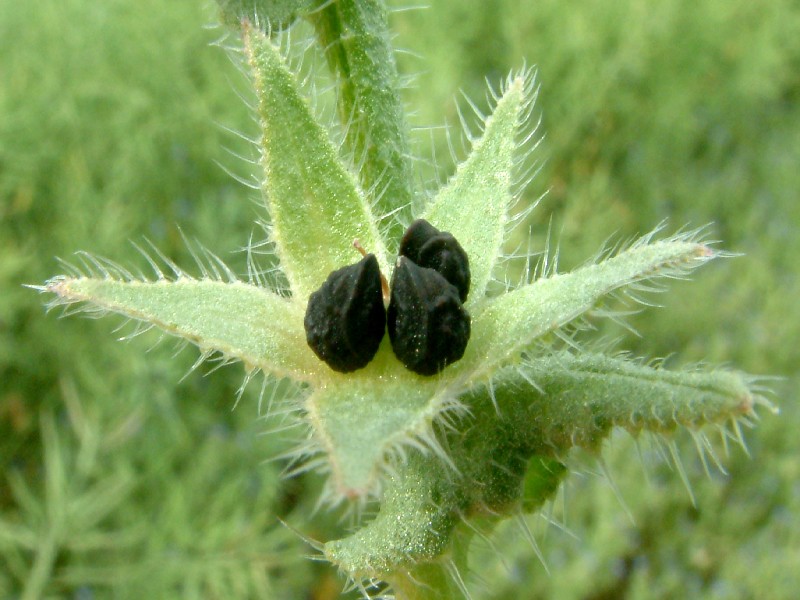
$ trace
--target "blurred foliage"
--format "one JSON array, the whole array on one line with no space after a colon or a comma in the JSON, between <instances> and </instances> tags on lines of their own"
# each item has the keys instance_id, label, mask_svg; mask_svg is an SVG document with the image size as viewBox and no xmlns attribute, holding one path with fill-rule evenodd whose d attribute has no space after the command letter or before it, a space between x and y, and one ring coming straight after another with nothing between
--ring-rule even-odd
<instances>
[{"instance_id":1,"label":"blurred foliage","mask_svg":"<svg viewBox=\"0 0 800 600\"><path fill-rule=\"evenodd\" d=\"M341 587L331 569L302 559L309 547L275 520L276 514L315 539L331 539L342 529L334 514L313 513L318 483L313 477L279 481L280 463L263 462L283 449L279 436L257 434L273 426L258 417L255 381L232 412L242 368L229 366L210 377L194 372L181 381L196 357L148 333L125 345L114 340L113 321L63 320L44 314L37 296L21 284L41 282L60 269L53 258L84 249L129 264L138 254L127 242L147 239L183 267L193 263L179 228L242 271L245 257L235 251L253 230L257 211L251 195L216 163L247 177L249 146L225 128L252 134L255 128L237 92L247 95L247 83L214 42L213 11L190 2L51 0L29 3L0 0L0 546L0 597L61 597L336 598ZM744 0L579 2L501 0L493 3L436 2L424 10L395 12L391 20L398 34L401 73L418 75L406 92L420 156L435 154L437 170L420 163L420 177L447 176L453 163L441 122L448 121L457 154L461 136L453 97L458 89L484 107L485 81L495 82L524 61L538 65L543 169L525 193L529 201L550 190L529 222L540 248L550 226L565 271L591 256L611 233L617 239L648 231L665 217L672 228L709 223L723 248L745 255L706 268L690 286L677 281L659 309L630 319L642 336L627 347L636 354L655 357L679 347L681 360L731 364L750 372L784 377L771 383L783 411L746 433L751 458L734 446L722 461L729 474L705 471L690 436L678 440L697 506L655 446L623 437L613 440L602 466L589 457L573 456L573 474L547 519L529 520L552 574L548 576L516 522L502 524L473 559L475 595L485 598L716 598L793 597L800 582L800 486L797 402L800 271L800 202L800 9L790 0Z\"/></svg>"}]
</instances>

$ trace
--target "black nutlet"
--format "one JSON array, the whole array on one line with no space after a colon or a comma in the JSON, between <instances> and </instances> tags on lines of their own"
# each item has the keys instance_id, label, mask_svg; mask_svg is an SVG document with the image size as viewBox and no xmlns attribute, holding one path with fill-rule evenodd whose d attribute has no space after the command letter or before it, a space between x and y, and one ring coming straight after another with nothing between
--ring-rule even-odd
<instances>
[{"instance_id":1,"label":"black nutlet","mask_svg":"<svg viewBox=\"0 0 800 600\"><path fill-rule=\"evenodd\" d=\"M471 331L471 321L469 315L462 305L459 290L436 270L420 266L405 256L399 256L391 283L391 298L387 314L389 335L395 355L410 370L422 375L434 375L463 356Z\"/></svg>"},{"instance_id":2,"label":"black nutlet","mask_svg":"<svg viewBox=\"0 0 800 600\"><path fill-rule=\"evenodd\" d=\"M319 289L310 295L304 320L307 342L316 355L334 370L340 372L351 372L365 367L373 358L377 352L386 329L386 310L384 306L379 265L374 254L368 254L360 261L332 272Z\"/></svg>"},{"instance_id":3,"label":"black nutlet","mask_svg":"<svg viewBox=\"0 0 800 600\"><path fill-rule=\"evenodd\" d=\"M417 219L409 226L401 241L399 254L406 257L419 266L432 269L442 275L446 280L457 288L461 302L466 300L470 285L470 275L469 262L466 252L452 234L440 231L424 219Z\"/></svg>"}]
</instances>

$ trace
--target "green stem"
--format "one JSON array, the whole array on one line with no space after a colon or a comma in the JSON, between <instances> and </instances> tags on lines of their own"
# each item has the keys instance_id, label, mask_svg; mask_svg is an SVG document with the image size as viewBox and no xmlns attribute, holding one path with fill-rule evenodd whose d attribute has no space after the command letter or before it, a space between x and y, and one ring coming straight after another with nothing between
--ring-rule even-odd
<instances>
[{"instance_id":1,"label":"green stem","mask_svg":"<svg viewBox=\"0 0 800 600\"><path fill-rule=\"evenodd\" d=\"M56 536L51 532L43 541L38 548L35 560L30 575L25 584L20 600L39 600L43 595L43 591L51 574L57 551Z\"/></svg>"},{"instance_id":2,"label":"green stem","mask_svg":"<svg viewBox=\"0 0 800 600\"><path fill-rule=\"evenodd\" d=\"M407 126L399 94L399 78L389 38L387 12L382 0L339 0L328 4L322 9L311 13L310 18L331 69L339 78L338 109L342 123L347 124L346 141L356 160L364 162L360 170L362 186L371 191L379 216L387 215L398 209L389 223L388 239L397 239L402 231L402 221L407 223L414 199L413 175L409 158Z\"/></svg>"}]
</instances>

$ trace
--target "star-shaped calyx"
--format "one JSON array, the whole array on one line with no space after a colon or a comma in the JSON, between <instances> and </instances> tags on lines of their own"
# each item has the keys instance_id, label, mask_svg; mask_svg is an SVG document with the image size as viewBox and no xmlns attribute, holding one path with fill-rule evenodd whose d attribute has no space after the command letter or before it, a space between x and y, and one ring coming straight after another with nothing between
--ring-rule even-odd
<instances>
[{"instance_id":1,"label":"star-shaped calyx","mask_svg":"<svg viewBox=\"0 0 800 600\"><path fill-rule=\"evenodd\" d=\"M260 149L268 233L288 288L272 289L254 266L245 282L219 263L194 278L164 258L170 274L153 258L154 278L138 278L109 262L87 256L85 268L53 279L40 289L54 295L53 304L76 304L141 320L198 345L204 356L212 352L243 362L247 370L300 382L305 393L297 401L310 435L291 455L299 469L315 467L330 474L329 494L333 500L385 495L380 517L351 540L326 546L326 555L356 577L375 577L441 554L456 518L479 511L498 513L519 504L534 510L555 487L565 472L559 458L576 444L595 450L613 426L666 433L679 425L736 424L758 401L745 377L730 372L672 373L616 357L548 348L543 339L588 313L612 292L665 277L681 277L716 255L694 232L657 240L652 233L618 252L564 275L545 269L525 273L517 285L491 286L502 266L504 242L515 223L511 216L518 190L514 174L535 131L528 118L536 91L531 71L511 74L494 96L494 108L453 177L425 205L413 201L406 154L383 120L397 114L371 86L359 98L358 108L373 136L360 136L387 152L365 151L364 170L389 178L383 187L350 167L315 116L282 52L263 31L242 22L245 55L252 70L262 134ZM358 85L363 55L353 50L350 85ZM547 483L533 500L526 495L531 473ZM359 262L354 254L353 239L370 252Z\"/></svg>"}]
</instances>

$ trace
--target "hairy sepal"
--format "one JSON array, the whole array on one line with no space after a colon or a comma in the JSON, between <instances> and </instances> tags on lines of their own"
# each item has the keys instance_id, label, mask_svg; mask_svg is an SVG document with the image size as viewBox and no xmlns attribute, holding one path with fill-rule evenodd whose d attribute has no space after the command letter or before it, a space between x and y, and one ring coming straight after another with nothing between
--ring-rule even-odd
<instances>
[{"instance_id":1,"label":"hairy sepal","mask_svg":"<svg viewBox=\"0 0 800 600\"><path fill-rule=\"evenodd\" d=\"M469 413L457 430L444 433L440 444L447 447L454 465L448 467L434 456L416 452L394 464L386 483L383 502L376 518L352 536L324 545L325 556L354 578L395 578L401 573L409 573L417 579L424 579L424 564L450 560L459 523L474 531L478 522L485 526L518 513L535 511L554 495L568 471L563 461L574 446L596 451L616 426L636 435L643 431L666 435L682 425L695 431L705 425L721 426L752 415L755 404L767 403L751 391L749 378L739 373L721 370L703 372L662 370L620 357L560 351L499 372L491 388L479 388L461 398Z\"/></svg>"},{"instance_id":2,"label":"hairy sepal","mask_svg":"<svg viewBox=\"0 0 800 600\"><path fill-rule=\"evenodd\" d=\"M304 308L301 304L265 289L240 282L226 282L204 279L183 278L176 281L124 281L107 278L62 277L50 280L43 289L56 295L53 305L85 304L87 310L100 310L115 313L154 325L166 332L194 343L204 352L216 351L225 357L244 361L246 368L259 368L265 372L302 381L312 380L318 361L306 344L302 325Z\"/></svg>"},{"instance_id":3,"label":"hairy sepal","mask_svg":"<svg viewBox=\"0 0 800 600\"><path fill-rule=\"evenodd\" d=\"M524 74L510 79L491 116L485 121L483 135L475 141L471 154L458 168L455 175L437 195L421 216L442 231L448 231L462 243L468 255L471 274L471 290L467 305L468 309L483 297L496 262L499 257L507 226L509 209L513 200L512 189L517 132L522 120L522 115L529 100L526 96L531 92L531 74Z\"/></svg>"},{"instance_id":4,"label":"hairy sepal","mask_svg":"<svg viewBox=\"0 0 800 600\"><path fill-rule=\"evenodd\" d=\"M613 257L599 263L586 266L570 273L543 278L493 298L486 299L473 310L472 338L462 361L453 366L469 381L492 375L496 369L514 359L527 347L538 338L565 325L595 307L601 298L625 286L662 277L675 277L684 275L713 256L712 250L703 244L683 239L670 239L649 243L639 243Z\"/></svg>"},{"instance_id":5,"label":"hairy sepal","mask_svg":"<svg viewBox=\"0 0 800 600\"><path fill-rule=\"evenodd\" d=\"M707 425L723 425L737 419L752 415L755 405L769 403L751 391L750 379L741 373L726 370L676 371L648 366L625 358L592 353L577 354L565 351L530 360L519 366L504 369L495 380L494 396L501 413L518 413L524 410L529 418L513 420L522 425L523 435L535 444L537 452L558 455L576 446L596 451L614 426L622 428L634 435L644 431L662 434L672 433L681 426L695 430Z\"/></svg>"},{"instance_id":6,"label":"hairy sepal","mask_svg":"<svg viewBox=\"0 0 800 600\"><path fill-rule=\"evenodd\" d=\"M392 448L406 446L419 437L429 433L432 422L439 412L443 400L437 392L441 386L437 380L416 375L403 368L392 354L386 339L373 362L357 373L345 375L332 374L325 384L317 388L307 400L308 417L322 448L328 456L336 496L363 497L378 492L388 456Z\"/></svg>"},{"instance_id":7,"label":"hairy sepal","mask_svg":"<svg viewBox=\"0 0 800 600\"><path fill-rule=\"evenodd\" d=\"M305 299L322 284L329 273L354 261L358 256L353 247L354 240L358 239L363 247L376 256L383 272L389 272L385 249L369 204L352 173L346 169L327 133L315 119L306 99L300 94L298 82L277 47L262 32L245 21L242 26L245 50L254 75L254 83L258 100L257 109L262 129L261 151L265 178L262 185L271 219L272 236L277 254L294 294Z\"/></svg>"}]
</instances>

